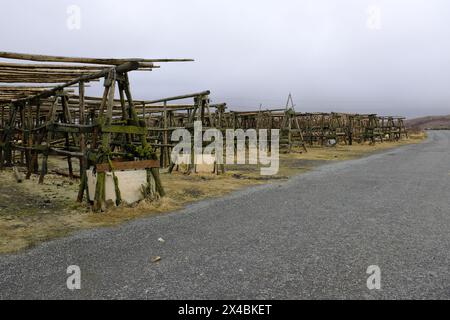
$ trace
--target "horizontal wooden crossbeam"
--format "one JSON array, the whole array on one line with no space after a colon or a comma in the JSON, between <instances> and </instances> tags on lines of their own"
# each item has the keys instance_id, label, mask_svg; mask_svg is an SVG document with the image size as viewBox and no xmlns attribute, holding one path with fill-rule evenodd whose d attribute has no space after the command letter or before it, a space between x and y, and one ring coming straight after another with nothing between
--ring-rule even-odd
<instances>
[{"instance_id":1,"label":"horizontal wooden crossbeam","mask_svg":"<svg viewBox=\"0 0 450 320\"><path fill-rule=\"evenodd\" d=\"M114 171L137 170L156 168L160 167L159 161L157 160L142 160L140 161L134 161L116 162L112 162L112 167ZM96 169L97 173L100 173L112 171L109 163L101 163L103 164L98 164L96 165Z\"/></svg>"}]
</instances>

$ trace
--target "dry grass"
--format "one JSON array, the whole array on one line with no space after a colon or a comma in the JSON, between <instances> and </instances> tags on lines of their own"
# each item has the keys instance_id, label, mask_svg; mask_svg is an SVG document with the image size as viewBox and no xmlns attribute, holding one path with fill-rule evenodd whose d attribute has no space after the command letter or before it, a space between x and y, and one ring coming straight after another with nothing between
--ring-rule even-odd
<instances>
[{"instance_id":1,"label":"dry grass","mask_svg":"<svg viewBox=\"0 0 450 320\"><path fill-rule=\"evenodd\" d=\"M222 175L204 174L185 175L177 172L172 174L162 174L162 179L168 196L158 201L151 203L142 202L133 207L121 207L113 209L106 213L92 213L85 204L81 205L74 202L78 189L78 182L52 175L47 175L43 187L37 184L37 176L20 184L15 182L12 172L7 170L0 172L0 253L11 253L34 245L43 241L70 234L78 230L99 227L112 226L141 217L167 212L182 208L186 204L206 198L219 197L236 190L250 186L284 180L291 176L304 172L322 163L331 161L351 159L381 150L407 144L420 142L426 136L422 133L413 135L410 140L394 143L389 142L373 146L367 145L341 146L329 148L309 148L308 153L301 153L281 154L280 172L275 176L269 177L260 176L258 166L245 165L241 166L228 166L226 174ZM63 167L61 160L53 159L53 165Z\"/></svg>"},{"instance_id":2,"label":"dry grass","mask_svg":"<svg viewBox=\"0 0 450 320\"><path fill-rule=\"evenodd\" d=\"M308 153L302 155L302 159L319 160L327 160L331 161L340 160L347 160L352 159L363 156L363 155L397 147L402 145L409 144L413 144L426 138L426 134L422 132L420 133L410 135L410 139L397 142L390 142L378 143L374 145L370 145L369 143L361 144L355 144L351 146L345 145L339 145L335 147L313 147L308 149Z\"/></svg>"}]
</instances>

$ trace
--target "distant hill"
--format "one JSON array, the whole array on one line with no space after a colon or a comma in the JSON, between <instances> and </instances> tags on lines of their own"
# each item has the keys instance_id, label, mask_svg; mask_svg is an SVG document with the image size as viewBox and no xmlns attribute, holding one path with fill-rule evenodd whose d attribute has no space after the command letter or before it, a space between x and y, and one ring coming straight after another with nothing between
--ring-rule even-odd
<instances>
[{"instance_id":1,"label":"distant hill","mask_svg":"<svg viewBox=\"0 0 450 320\"><path fill-rule=\"evenodd\" d=\"M418 118L406 120L405 123L406 126L411 129L418 129L422 130L427 129L450 129L450 115L445 115L447 116L429 116Z\"/></svg>"}]
</instances>

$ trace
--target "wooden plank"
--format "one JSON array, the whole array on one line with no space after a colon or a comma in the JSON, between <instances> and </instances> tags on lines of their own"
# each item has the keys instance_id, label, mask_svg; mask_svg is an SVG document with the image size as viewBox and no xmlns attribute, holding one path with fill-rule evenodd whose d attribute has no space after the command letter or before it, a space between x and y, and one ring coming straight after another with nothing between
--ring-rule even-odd
<instances>
[{"instance_id":1,"label":"wooden plank","mask_svg":"<svg viewBox=\"0 0 450 320\"><path fill-rule=\"evenodd\" d=\"M95 64L104 65L119 65L128 62L142 62L146 63L146 66L150 66L154 62L190 62L195 60L189 59L152 59L130 58L123 59L101 58L70 57L45 55L29 54L6 52L0 52L0 58L21 60L25 60L43 62L59 62L68 63L66 62L75 63Z\"/></svg>"},{"instance_id":2,"label":"wooden plank","mask_svg":"<svg viewBox=\"0 0 450 320\"><path fill-rule=\"evenodd\" d=\"M28 54L7 52L0 52L0 57L3 58L9 59L24 60L44 62L62 62L94 64L107 65L119 65L131 61L140 61L144 62L144 59L136 59L132 58L128 59L113 59L105 58L98 59L94 58L74 57L53 56L47 55Z\"/></svg>"},{"instance_id":3,"label":"wooden plank","mask_svg":"<svg viewBox=\"0 0 450 320\"><path fill-rule=\"evenodd\" d=\"M85 75L71 81L62 85L57 86L52 89L43 92L36 95L21 99L16 100L19 101L24 101L39 98L45 98L49 97L53 95L58 91L62 90L67 87L77 84L80 82L88 82L105 76L109 73L111 69L105 69L97 73L90 75ZM117 66L115 69L117 73L124 73L135 70L139 68L139 62L127 62L127 63Z\"/></svg>"},{"instance_id":4,"label":"wooden plank","mask_svg":"<svg viewBox=\"0 0 450 320\"><path fill-rule=\"evenodd\" d=\"M147 134L147 130L145 127L131 126L109 125L108 125L102 127L102 131L108 133L113 133L132 134L145 135Z\"/></svg>"},{"instance_id":5,"label":"wooden plank","mask_svg":"<svg viewBox=\"0 0 450 320\"><path fill-rule=\"evenodd\" d=\"M210 94L210 91L208 90L202 92L184 95L169 97L161 99L148 101L144 101L145 104L152 104L165 102L169 101L180 100L191 98L194 98L198 96L206 96Z\"/></svg>"},{"instance_id":6,"label":"wooden plank","mask_svg":"<svg viewBox=\"0 0 450 320\"><path fill-rule=\"evenodd\" d=\"M0 62L0 68L8 68L13 69L11 68L20 69L55 69L55 70L59 69L63 69L90 70L98 71L106 67L103 65L96 66L88 65L90 66L84 65L78 65L56 64L43 64L41 63L37 64L15 63L10 63Z\"/></svg>"},{"instance_id":7,"label":"wooden plank","mask_svg":"<svg viewBox=\"0 0 450 320\"><path fill-rule=\"evenodd\" d=\"M138 170L145 169L158 168L160 167L159 162L158 160L140 160L142 161L138 161L116 162L112 162L113 169L116 171L131 170ZM108 172L110 171L110 165L107 163L103 163L101 164L97 164L96 166L97 173Z\"/></svg>"}]
</instances>

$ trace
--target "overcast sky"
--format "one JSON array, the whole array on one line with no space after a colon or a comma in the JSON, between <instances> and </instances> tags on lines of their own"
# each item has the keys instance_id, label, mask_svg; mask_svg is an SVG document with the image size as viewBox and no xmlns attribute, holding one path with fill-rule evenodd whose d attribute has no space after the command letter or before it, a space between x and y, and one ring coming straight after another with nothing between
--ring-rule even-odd
<instances>
[{"instance_id":1,"label":"overcast sky","mask_svg":"<svg viewBox=\"0 0 450 320\"><path fill-rule=\"evenodd\" d=\"M123 0L28 1L3 2L0 23L1 51L5 51L91 57L194 58L196 62L164 64L158 71L134 73L131 77L134 98L150 99L201 91L210 89L213 102L227 102L231 109L258 109L260 104L265 108L283 106L288 94L292 91L297 111L326 111L375 112L382 114L405 115L409 117L430 114L450 114L450 2L446 0L301 0L294 1L234 0L156 0ZM73 16L67 11L70 5L77 5L81 11L80 29L73 29Z\"/></svg>"}]
</instances>

